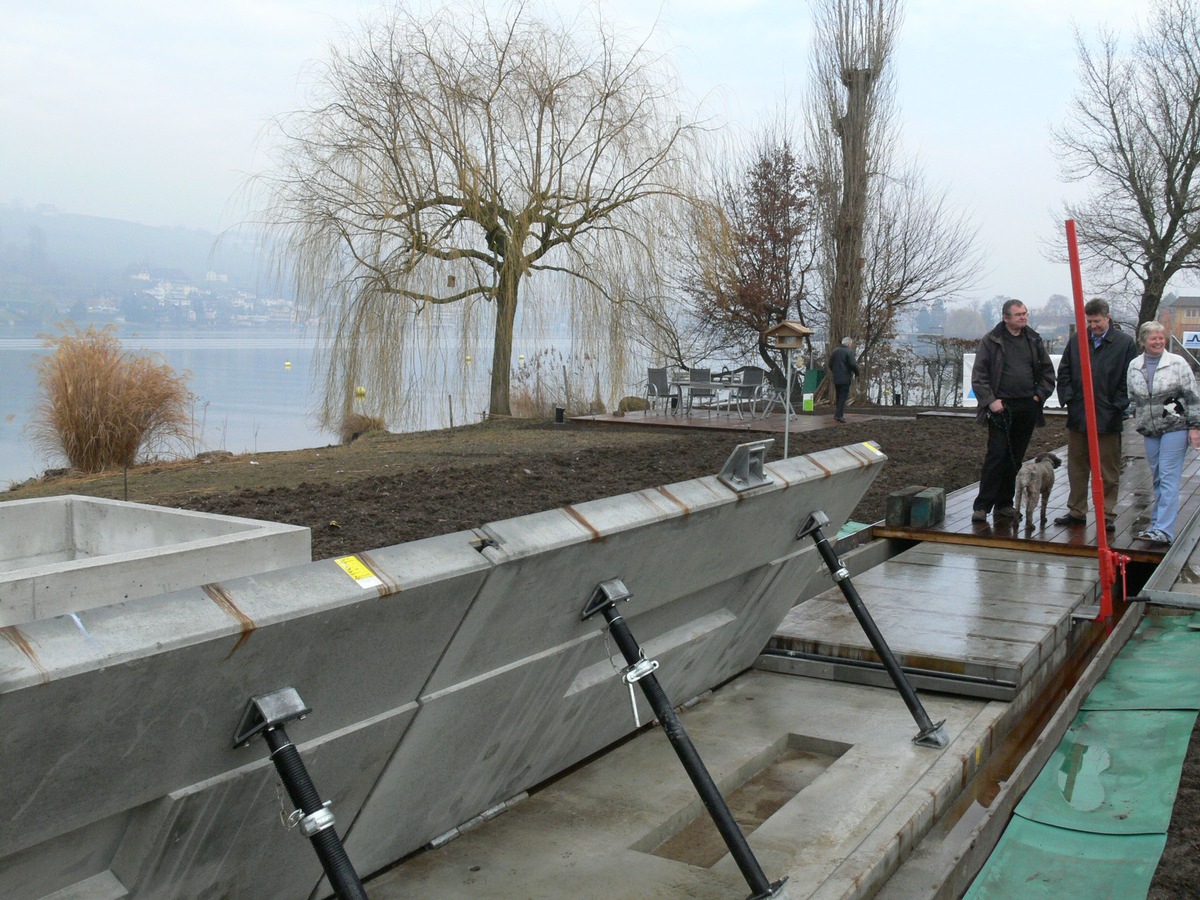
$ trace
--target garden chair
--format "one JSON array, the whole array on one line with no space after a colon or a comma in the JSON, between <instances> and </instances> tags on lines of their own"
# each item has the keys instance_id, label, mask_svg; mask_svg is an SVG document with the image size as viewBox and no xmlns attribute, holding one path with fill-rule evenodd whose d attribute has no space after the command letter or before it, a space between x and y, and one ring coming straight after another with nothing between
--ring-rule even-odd
<instances>
[{"instance_id":1,"label":"garden chair","mask_svg":"<svg viewBox=\"0 0 1200 900\"><path fill-rule=\"evenodd\" d=\"M764 401L764 406L761 414L764 419L776 404L786 411L787 399L787 393L785 389L786 379L784 375L772 372L768 374L768 383L764 385L762 397ZM795 370L793 374L793 380L791 394L791 414L796 414L796 400L802 400L803 380L803 370Z\"/></svg>"},{"instance_id":2,"label":"garden chair","mask_svg":"<svg viewBox=\"0 0 1200 900\"><path fill-rule=\"evenodd\" d=\"M766 373L764 369L755 367L747 367L741 370L741 382L732 389L730 398L736 405L739 418L743 418L743 403L748 405L752 419L755 415L757 403L761 400L765 400L765 388L764 377Z\"/></svg>"},{"instance_id":3,"label":"garden chair","mask_svg":"<svg viewBox=\"0 0 1200 900\"><path fill-rule=\"evenodd\" d=\"M698 398L708 400L707 410L711 417L714 402L717 398L717 390L710 388L699 388L689 385L687 405L687 413L690 414L693 403ZM688 369L688 381L692 383L712 383L711 369Z\"/></svg>"},{"instance_id":4,"label":"garden chair","mask_svg":"<svg viewBox=\"0 0 1200 900\"><path fill-rule=\"evenodd\" d=\"M651 407L656 408L661 399L663 406L663 415L670 410L671 392L668 376L668 369L664 367L658 368L649 366L646 385L646 400Z\"/></svg>"}]
</instances>

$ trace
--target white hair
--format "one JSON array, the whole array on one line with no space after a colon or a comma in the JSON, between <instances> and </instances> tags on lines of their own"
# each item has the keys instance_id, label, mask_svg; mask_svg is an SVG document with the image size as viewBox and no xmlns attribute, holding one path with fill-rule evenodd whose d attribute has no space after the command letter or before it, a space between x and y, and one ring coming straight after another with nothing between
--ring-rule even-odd
<instances>
[{"instance_id":1,"label":"white hair","mask_svg":"<svg viewBox=\"0 0 1200 900\"><path fill-rule=\"evenodd\" d=\"M1156 321L1148 321L1139 326L1138 337L1139 341L1144 342L1150 333L1164 332L1166 329L1162 324Z\"/></svg>"},{"instance_id":2,"label":"white hair","mask_svg":"<svg viewBox=\"0 0 1200 900\"><path fill-rule=\"evenodd\" d=\"M852 346L854 342L852 337L846 336L841 341L841 345L847 347Z\"/></svg>"}]
</instances>

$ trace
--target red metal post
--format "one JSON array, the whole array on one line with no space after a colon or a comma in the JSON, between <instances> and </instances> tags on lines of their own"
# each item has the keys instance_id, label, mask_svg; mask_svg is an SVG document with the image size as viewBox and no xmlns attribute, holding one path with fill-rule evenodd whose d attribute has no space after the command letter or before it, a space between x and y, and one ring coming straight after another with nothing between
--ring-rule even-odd
<instances>
[{"instance_id":1,"label":"red metal post","mask_svg":"<svg viewBox=\"0 0 1200 900\"><path fill-rule=\"evenodd\" d=\"M1116 555L1108 548L1104 508L1104 493L1097 432L1095 402L1090 355L1090 337L1085 319L1083 290L1075 224L1075 220L1066 220L1066 229L1076 320L1076 337L1083 387L1093 500L1097 535L1101 593L1100 611L1098 621L1110 619L1113 613L1112 589L1116 578Z\"/></svg>"}]
</instances>

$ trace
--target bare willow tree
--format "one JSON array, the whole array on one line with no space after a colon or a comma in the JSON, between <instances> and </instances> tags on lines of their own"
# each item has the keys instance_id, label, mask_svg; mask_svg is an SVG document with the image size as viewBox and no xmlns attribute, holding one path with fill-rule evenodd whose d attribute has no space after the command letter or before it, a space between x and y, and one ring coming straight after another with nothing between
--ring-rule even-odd
<instances>
[{"instance_id":1,"label":"bare willow tree","mask_svg":"<svg viewBox=\"0 0 1200 900\"><path fill-rule=\"evenodd\" d=\"M275 171L264 179L270 197L266 218L285 268L329 337L323 412L324 424L336 423L350 406L352 385L370 383L385 415L402 408L405 338L415 317L426 324L443 323L452 304L468 329L482 327L482 302L494 306L489 412L508 416L514 324L527 282L538 273L558 273L555 290L614 300L611 288L594 277L596 260L611 253L632 255L646 250L650 199L675 192L691 126L676 113L674 80L661 59L643 46L628 47L599 19L566 23L538 20L520 3L493 19L482 0L420 14L401 4L364 27L324 63L311 105L278 121L281 139ZM624 345L598 342L618 352Z\"/></svg>"},{"instance_id":2,"label":"bare willow tree","mask_svg":"<svg viewBox=\"0 0 1200 900\"><path fill-rule=\"evenodd\" d=\"M789 319L805 321L809 280L814 258L813 231L812 175L804 164L791 138L772 129L760 135L741 171L717 178L709 202L693 206L688 254L683 267L682 285L719 348L739 356L754 353L773 371L782 376L780 352L769 346L763 335L767 329Z\"/></svg>"},{"instance_id":3,"label":"bare willow tree","mask_svg":"<svg viewBox=\"0 0 1200 900\"><path fill-rule=\"evenodd\" d=\"M1135 35L1128 54L1122 52L1115 34L1102 32L1094 49L1076 32L1080 82L1066 123L1052 132L1065 180L1087 183L1091 191L1084 201L1066 204L1066 217L1076 219L1080 243L1091 273L1110 290L1140 293L1138 323L1154 319L1168 282L1178 273L1200 271L1200 68L1200 13L1194 0L1153 0L1146 24Z\"/></svg>"},{"instance_id":4,"label":"bare willow tree","mask_svg":"<svg viewBox=\"0 0 1200 900\"><path fill-rule=\"evenodd\" d=\"M816 193L823 302L809 312L813 324L823 326L830 348L849 335L859 340L859 365L869 376L874 358L894 335L896 314L903 307L954 297L973 284L981 265L974 227L965 215L952 211L945 191L931 189L918 165L899 159L891 59L902 15L901 0L816 0L816 32L808 138L810 159L817 175ZM868 379L862 378L857 387L865 389Z\"/></svg>"}]
</instances>

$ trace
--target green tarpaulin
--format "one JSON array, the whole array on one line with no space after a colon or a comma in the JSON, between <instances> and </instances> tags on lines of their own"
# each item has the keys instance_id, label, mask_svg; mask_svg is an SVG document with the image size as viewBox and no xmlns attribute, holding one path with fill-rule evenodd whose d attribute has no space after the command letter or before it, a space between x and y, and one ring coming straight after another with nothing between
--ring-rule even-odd
<instances>
[{"instance_id":1,"label":"green tarpaulin","mask_svg":"<svg viewBox=\"0 0 1200 900\"><path fill-rule=\"evenodd\" d=\"M1100 835L1083 833L1015 818L1009 824L985 866L964 896L966 900L1035 900L1039 898L1078 898L1124 900L1146 896L1166 841L1166 834L1140 835Z\"/></svg>"}]
</instances>

